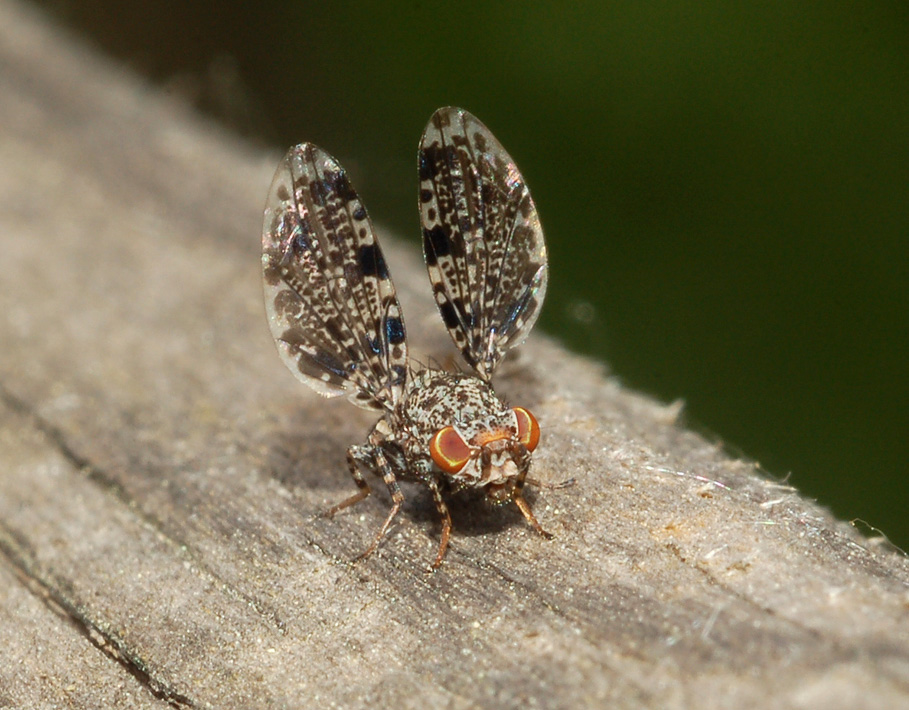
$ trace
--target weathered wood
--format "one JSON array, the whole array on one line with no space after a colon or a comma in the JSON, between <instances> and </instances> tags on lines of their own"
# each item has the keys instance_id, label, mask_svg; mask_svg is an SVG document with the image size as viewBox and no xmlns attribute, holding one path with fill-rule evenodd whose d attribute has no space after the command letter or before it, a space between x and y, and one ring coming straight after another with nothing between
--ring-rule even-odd
<instances>
[{"instance_id":1,"label":"weathered wood","mask_svg":"<svg viewBox=\"0 0 909 710\"><path fill-rule=\"evenodd\" d=\"M545 480L578 479L573 488L535 493L535 512L557 539L545 543L513 511L456 500L452 548L441 570L427 575L440 530L427 495L409 488L405 513L375 557L354 566L349 561L369 543L388 509L382 492L332 521L318 515L353 490L344 463L345 447L364 438L371 418L342 401L321 401L285 372L270 341L262 309L258 251L259 212L277 156L261 156L89 53L20 5L0 1L0 642L0 707L270 707L747 707L802 708L909 707L909 566L905 557L859 535L809 501L676 423L678 410L625 390L594 365L535 337L497 380L500 391L535 411L546 430L535 460L535 475ZM424 353L451 353L416 255L385 239L412 336Z\"/></svg>"}]
</instances>

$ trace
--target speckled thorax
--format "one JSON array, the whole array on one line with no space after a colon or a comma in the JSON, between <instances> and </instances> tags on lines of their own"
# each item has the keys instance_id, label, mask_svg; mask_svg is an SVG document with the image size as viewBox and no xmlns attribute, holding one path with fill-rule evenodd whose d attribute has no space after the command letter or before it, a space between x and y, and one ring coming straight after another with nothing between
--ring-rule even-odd
<instances>
[{"instance_id":1,"label":"speckled thorax","mask_svg":"<svg viewBox=\"0 0 909 710\"><path fill-rule=\"evenodd\" d=\"M501 401L488 383L475 376L427 369L419 373L411 383L404 404L403 416L409 429L415 434L425 430L429 436L442 427L450 425L455 426L465 441L474 446L481 446L490 435L494 438L501 434L516 435L515 415Z\"/></svg>"}]
</instances>

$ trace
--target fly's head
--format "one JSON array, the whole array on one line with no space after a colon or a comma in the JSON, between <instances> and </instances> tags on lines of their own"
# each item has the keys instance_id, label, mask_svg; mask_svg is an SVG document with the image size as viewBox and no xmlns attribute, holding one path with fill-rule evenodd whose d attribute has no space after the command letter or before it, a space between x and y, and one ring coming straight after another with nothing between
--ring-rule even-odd
<instances>
[{"instance_id":1,"label":"fly's head","mask_svg":"<svg viewBox=\"0 0 909 710\"><path fill-rule=\"evenodd\" d=\"M472 428L453 424L440 428L432 438L429 445L430 455L437 466L461 487L476 487L484 490L489 501L495 504L503 504L512 500L518 483L522 484L530 465L532 452L539 440L539 427L533 415L525 408L515 407L498 416L496 425L484 428L470 436L463 430Z\"/></svg>"},{"instance_id":2,"label":"fly's head","mask_svg":"<svg viewBox=\"0 0 909 710\"><path fill-rule=\"evenodd\" d=\"M521 486L530 466L532 452L539 442L540 430L537 421L529 411L521 407L508 408L501 402L487 383L477 377L467 376L448 376L446 388L439 388L440 406L432 408L432 424L426 429L431 433L428 443L428 452L435 464L456 488L479 488L485 491L488 500L496 505L510 502Z\"/></svg>"}]
</instances>

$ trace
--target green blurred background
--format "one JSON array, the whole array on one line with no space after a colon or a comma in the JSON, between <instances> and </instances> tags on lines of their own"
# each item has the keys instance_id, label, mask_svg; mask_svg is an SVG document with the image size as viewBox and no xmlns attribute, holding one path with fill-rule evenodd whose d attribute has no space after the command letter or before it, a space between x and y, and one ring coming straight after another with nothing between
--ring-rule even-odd
<instances>
[{"instance_id":1,"label":"green blurred background","mask_svg":"<svg viewBox=\"0 0 909 710\"><path fill-rule=\"evenodd\" d=\"M849 519L859 518L909 548L906 471L909 458L909 289L909 2L639 2L272 2L115 2L108 0L46 1L44 5L99 46L253 139L282 149L304 139L321 144L348 167L375 220L417 239L415 146L430 112L442 105L461 105L481 117L516 159L535 196L550 246L551 282L541 326L571 347L605 360L625 383L666 400L685 399L689 420ZM262 202L267 186L249 200Z\"/></svg>"}]
</instances>

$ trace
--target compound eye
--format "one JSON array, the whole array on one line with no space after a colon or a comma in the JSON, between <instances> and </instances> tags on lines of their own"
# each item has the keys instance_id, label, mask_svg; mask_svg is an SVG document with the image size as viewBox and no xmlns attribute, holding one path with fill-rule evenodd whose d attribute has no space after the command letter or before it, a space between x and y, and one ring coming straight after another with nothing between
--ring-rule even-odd
<instances>
[{"instance_id":1,"label":"compound eye","mask_svg":"<svg viewBox=\"0 0 909 710\"><path fill-rule=\"evenodd\" d=\"M519 441L530 451L535 450L540 438L540 429L537 421L533 415L528 410L521 407L512 408L517 420L517 433Z\"/></svg>"},{"instance_id":2,"label":"compound eye","mask_svg":"<svg viewBox=\"0 0 909 710\"><path fill-rule=\"evenodd\" d=\"M429 445L430 455L437 466L444 472L454 474L460 472L471 457L471 450L453 426L447 426L437 431L432 438Z\"/></svg>"}]
</instances>

